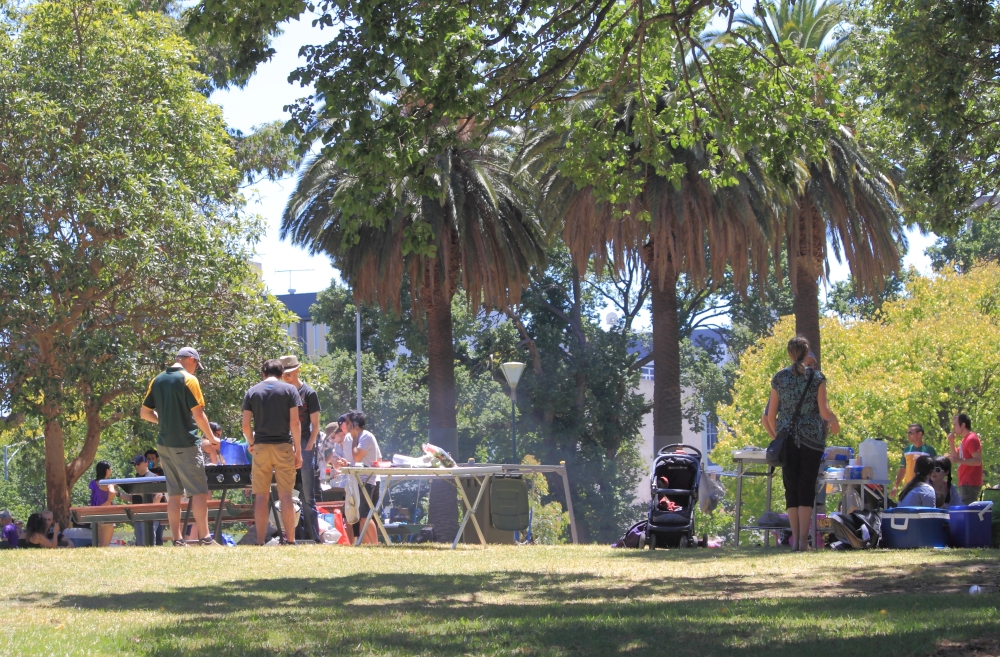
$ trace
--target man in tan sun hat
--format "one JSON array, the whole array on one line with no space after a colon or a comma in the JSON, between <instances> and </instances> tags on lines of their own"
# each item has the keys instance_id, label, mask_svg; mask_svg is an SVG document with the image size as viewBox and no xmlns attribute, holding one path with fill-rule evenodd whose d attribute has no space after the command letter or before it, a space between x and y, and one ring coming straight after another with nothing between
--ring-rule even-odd
<instances>
[{"instance_id":1,"label":"man in tan sun hat","mask_svg":"<svg viewBox=\"0 0 1000 657\"><path fill-rule=\"evenodd\" d=\"M321 409L317 393L308 385L299 379L300 364L296 355L287 355L280 358L284 371L281 379L297 389L302 403L299 407L299 417L301 429L301 440L303 445L301 475L301 499L304 525L307 529L308 537L319 543L318 515L315 504L319 486L318 466L316 456L316 444L320 429L320 422L319 418Z\"/></svg>"}]
</instances>

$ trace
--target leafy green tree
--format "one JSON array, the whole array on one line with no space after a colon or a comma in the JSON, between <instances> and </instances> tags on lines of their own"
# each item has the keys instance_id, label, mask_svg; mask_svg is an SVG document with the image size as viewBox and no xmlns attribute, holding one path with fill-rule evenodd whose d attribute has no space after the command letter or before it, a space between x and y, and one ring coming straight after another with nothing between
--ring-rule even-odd
<instances>
[{"instance_id":1,"label":"leafy green tree","mask_svg":"<svg viewBox=\"0 0 1000 657\"><path fill-rule=\"evenodd\" d=\"M408 281L403 279L401 293L400 313L396 314L394 309L384 310L375 306L361 305L361 340L362 352L373 354L378 367L383 370L396 359L400 347L404 347L411 353L426 354L426 339L413 318ZM316 303L310 310L310 317L328 326L327 345L330 350L356 351L356 304L350 289L335 280L329 288L318 293Z\"/></svg>"},{"instance_id":2,"label":"leafy green tree","mask_svg":"<svg viewBox=\"0 0 1000 657\"><path fill-rule=\"evenodd\" d=\"M700 69L697 78L668 76L681 97L695 101L672 106L666 113L645 102L637 113L640 133L673 132L684 146L710 141L715 165L703 173L722 185L741 164L728 149L757 143L762 150L780 152L813 143L811 118L824 125L829 118L808 103L817 87L828 88L825 77L816 73L793 47L777 44L762 49L744 39L709 54L697 38L715 12L734 18L738 7L728 0L689 0L681 3L651 2L532 0L515 4L449 1L416 6L402 0L310 4L294 0L202 0L191 10L190 30L247 55L248 67L270 56L259 35L271 33L283 21L299 16L307 7L316 10L316 24L339 27L330 42L303 48L307 63L290 78L317 89L317 93L292 107L293 122L306 145L322 141L329 157L359 177L356 188L343 207L352 239L361 224L379 225L394 209L384 191L405 177L418 195L433 197L439 187L433 170L424 167L426 154L467 147L469 125L480 126L473 148L497 130L505 130L591 93L607 94L613 108L636 88L662 93L665 37L681 50L679 58ZM618 181L613 165L600 174L600 198L614 201L635 196L635 180ZM596 158L607 158L619 149L613 132L596 131L581 138L581 151L591 147ZM426 227L405 236L407 249L420 250L434 242ZM648 141L646 162L653 166L663 159L656 139ZM712 100L720 111L715 117L703 115L697 99ZM776 114L790 117L780 130L773 129Z\"/></svg>"},{"instance_id":3,"label":"leafy green tree","mask_svg":"<svg viewBox=\"0 0 1000 657\"><path fill-rule=\"evenodd\" d=\"M992 216L986 219L968 222L953 235L945 235L939 238L936 243L927 250L934 270L940 272L950 268L962 273L967 272L979 262L1000 262L1000 218L994 210Z\"/></svg>"},{"instance_id":4,"label":"leafy green tree","mask_svg":"<svg viewBox=\"0 0 1000 657\"><path fill-rule=\"evenodd\" d=\"M867 294L861 292L853 278L836 283L830 291L827 298L826 308L842 320L855 320L859 319L868 320L876 319L884 304L889 301L895 301L905 294L906 284L919 274L911 268L892 275L886 280L883 288Z\"/></svg>"},{"instance_id":5,"label":"leafy green tree","mask_svg":"<svg viewBox=\"0 0 1000 657\"><path fill-rule=\"evenodd\" d=\"M295 138L284 131L282 122L275 121L255 127L248 135L237 129L229 129L237 167L243 174L243 181L245 185L253 184L261 179L276 181L291 174L296 170L299 160L297 153L298 142Z\"/></svg>"},{"instance_id":6,"label":"leafy green tree","mask_svg":"<svg viewBox=\"0 0 1000 657\"><path fill-rule=\"evenodd\" d=\"M1000 167L1000 93L996 81L1000 66L996 53L1000 39L1000 9L995 2L976 0L929 0L918 2L877 0L859 4L851 18L855 25L849 38L855 49L860 85L855 94L865 100L866 131L876 146L906 171L906 204L909 217L939 231L954 231L970 216L986 214L990 207L976 202L995 193Z\"/></svg>"},{"instance_id":7,"label":"leafy green tree","mask_svg":"<svg viewBox=\"0 0 1000 657\"><path fill-rule=\"evenodd\" d=\"M94 2L39 2L14 17L16 32L0 41L0 206L5 228L0 235L0 302L7 309L0 321L5 350L2 372L3 405L39 417L44 427L47 503L62 523L67 522L71 488L93 462L103 430L136 410L136 397L182 343L202 345L214 372L226 377L221 342L237 353L254 354L242 340L280 337L281 311L267 298L250 263L251 245L261 226L238 215L239 198L233 195L238 177L219 111L196 90L200 77L190 66L191 50L162 15L126 13L115 1ZM81 422L83 439L67 464L67 423ZM235 375L247 367L239 357L231 366Z\"/></svg>"}]
</instances>

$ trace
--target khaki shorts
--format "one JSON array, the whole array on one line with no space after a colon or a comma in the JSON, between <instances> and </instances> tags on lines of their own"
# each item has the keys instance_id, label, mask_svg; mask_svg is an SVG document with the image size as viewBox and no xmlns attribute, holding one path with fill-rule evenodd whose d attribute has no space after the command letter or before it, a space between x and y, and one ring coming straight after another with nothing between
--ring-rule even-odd
<instances>
[{"instance_id":1,"label":"khaki shorts","mask_svg":"<svg viewBox=\"0 0 1000 657\"><path fill-rule=\"evenodd\" d=\"M269 495L273 471L278 493L290 493L294 487L296 475L294 448L291 443L269 444L254 443L252 457L252 490L255 495Z\"/></svg>"},{"instance_id":2,"label":"khaki shorts","mask_svg":"<svg viewBox=\"0 0 1000 657\"><path fill-rule=\"evenodd\" d=\"M166 479L166 486L168 495L172 496L208 494L208 485L205 471L204 454L200 445L180 448L161 445L156 445Z\"/></svg>"}]
</instances>

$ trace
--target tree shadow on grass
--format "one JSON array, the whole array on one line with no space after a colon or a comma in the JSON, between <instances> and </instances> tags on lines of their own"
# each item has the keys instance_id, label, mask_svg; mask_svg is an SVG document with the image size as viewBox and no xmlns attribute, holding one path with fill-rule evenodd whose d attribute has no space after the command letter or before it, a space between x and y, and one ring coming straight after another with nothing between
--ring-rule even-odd
<instances>
[{"instance_id":1,"label":"tree shadow on grass","mask_svg":"<svg viewBox=\"0 0 1000 657\"><path fill-rule=\"evenodd\" d=\"M757 596L734 601L718 594L733 587L732 578L714 577L622 583L588 574L542 574L531 572L495 572L476 575L408 574L355 575L325 579L300 577L230 581L216 586L189 586L167 591L95 596L62 596L54 606L115 611L165 611L183 620L165 626L142 629L142 646L130 643L127 628L119 638L122 652L155 655L274 655L353 654L458 656L488 654L569 655L649 654L654 651L672 655L766 654L780 657L858 654L875 655L930 654L942 638L961 640L998 630L994 598L967 596L887 593L852 597L768 597L777 587L756 581ZM837 629L890 622L897 623L866 638L839 639ZM698 596L679 600L678 594Z\"/></svg>"}]
</instances>

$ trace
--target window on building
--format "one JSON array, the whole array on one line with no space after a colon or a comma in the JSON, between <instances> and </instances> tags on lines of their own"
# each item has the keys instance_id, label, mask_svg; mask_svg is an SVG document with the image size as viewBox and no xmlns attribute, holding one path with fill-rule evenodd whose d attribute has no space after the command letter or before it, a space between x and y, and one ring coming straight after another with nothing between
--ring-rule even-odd
<instances>
[{"instance_id":1,"label":"window on building","mask_svg":"<svg viewBox=\"0 0 1000 657\"><path fill-rule=\"evenodd\" d=\"M711 451L717 443L718 439L718 431L717 422L713 421L710 421L706 415L705 420L704 439L704 443L707 451Z\"/></svg>"}]
</instances>

